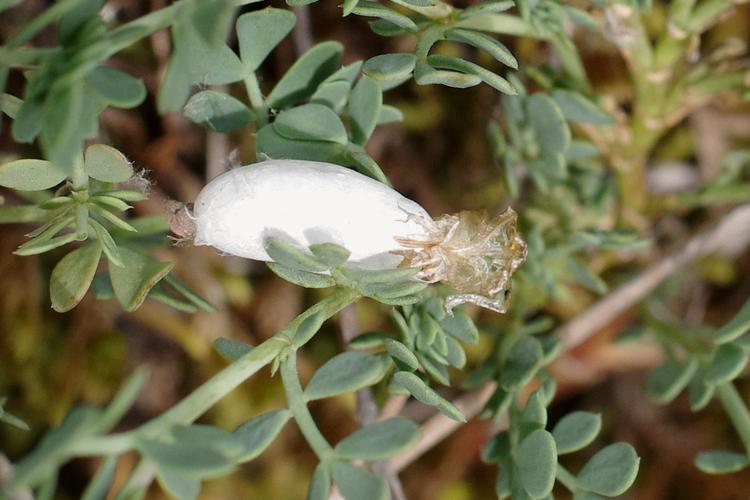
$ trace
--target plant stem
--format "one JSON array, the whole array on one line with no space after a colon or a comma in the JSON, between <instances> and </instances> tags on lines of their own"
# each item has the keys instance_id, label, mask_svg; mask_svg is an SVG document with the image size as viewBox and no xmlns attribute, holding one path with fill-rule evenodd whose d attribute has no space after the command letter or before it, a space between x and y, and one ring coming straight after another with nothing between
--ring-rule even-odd
<instances>
[{"instance_id":1,"label":"plant stem","mask_svg":"<svg viewBox=\"0 0 750 500\"><path fill-rule=\"evenodd\" d=\"M558 462L556 470L556 476L557 480L561 483L570 491L574 493L577 489L577 485L576 478L564 467Z\"/></svg>"},{"instance_id":2,"label":"plant stem","mask_svg":"<svg viewBox=\"0 0 750 500\"><path fill-rule=\"evenodd\" d=\"M281 365L281 375L284 388L289 407L302 433L318 457L322 460L329 458L333 454L333 450L319 430L312 417L307 406L299 380L296 359L297 356L296 351L291 351Z\"/></svg>"},{"instance_id":3,"label":"plant stem","mask_svg":"<svg viewBox=\"0 0 750 500\"><path fill-rule=\"evenodd\" d=\"M715 391L725 410L739 435L745 449L746 454L750 457L750 412L732 382L728 382L716 386Z\"/></svg>"},{"instance_id":4,"label":"plant stem","mask_svg":"<svg viewBox=\"0 0 750 500\"><path fill-rule=\"evenodd\" d=\"M256 126L258 129L263 126L268 122L268 108L263 97L255 72L247 71L244 78L244 81L247 93L255 113L255 118Z\"/></svg>"}]
</instances>

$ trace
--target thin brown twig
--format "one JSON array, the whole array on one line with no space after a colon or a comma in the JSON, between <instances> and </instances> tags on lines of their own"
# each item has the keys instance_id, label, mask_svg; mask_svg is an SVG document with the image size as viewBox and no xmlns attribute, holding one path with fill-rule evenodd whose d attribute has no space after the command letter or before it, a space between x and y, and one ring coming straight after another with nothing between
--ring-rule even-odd
<instances>
[{"instance_id":1,"label":"thin brown twig","mask_svg":"<svg viewBox=\"0 0 750 500\"><path fill-rule=\"evenodd\" d=\"M750 204L745 204L734 209L724 216L717 224L693 237L677 251L665 257L645 270L635 278L617 289L578 316L561 327L555 332L561 339L566 350L570 350L592 337L613 320L638 302L670 275L699 257L716 252L735 254L750 246ZM461 424L438 413L426 421L422 428L422 435L417 445L405 453L391 459L388 463L389 470L400 471L455 431ZM490 382L475 390L462 395L454 403L468 419L475 417L481 410L494 392L495 384Z\"/></svg>"}]
</instances>

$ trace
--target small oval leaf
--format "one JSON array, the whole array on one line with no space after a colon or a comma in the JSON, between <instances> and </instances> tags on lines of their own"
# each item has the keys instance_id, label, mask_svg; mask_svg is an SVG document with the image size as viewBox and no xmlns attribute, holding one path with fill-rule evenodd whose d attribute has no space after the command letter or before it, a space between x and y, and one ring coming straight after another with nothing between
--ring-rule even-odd
<instances>
[{"instance_id":1,"label":"small oval leaf","mask_svg":"<svg viewBox=\"0 0 750 500\"><path fill-rule=\"evenodd\" d=\"M523 488L532 498L539 499L544 498L550 494L554 485L557 466L557 454L555 441L550 433L542 429L538 429L527 436L519 445L515 458L515 463L520 482Z\"/></svg>"},{"instance_id":2,"label":"small oval leaf","mask_svg":"<svg viewBox=\"0 0 750 500\"><path fill-rule=\"evenodd\" d=\"M557 447L557 451L559 455L578 451L592 442L601 429L601 416L595 413L580 411L575 411L563 417L555 426L552 432Z\"/></svg>"},{"instance_id":3,"label":"small oval leaf","mask_svg":"<svg viewBox=\"0 0 750 500\"><path fill-rule=\"evenodd\" d=\"M332 358L321 367L313 376L304 391L305 398L309 401L333 396L347 392L351 392L377 383L384 375L385 364L382 358L359 351L348 351L340 354Z\"/></svg>"},{"instance_id":4,"label":"small oval leaf","mask_svg":"<svg viewBox=\"0 0 750 500\"><path fill-rule=\"evenodd\" d=\"M393 418L374 423L358 430L348 436L336 445L334 450L337 455L348 460L376 460L389 458L409 448L416 443L420 436L419 425L415 422L405 418Z\"/></svg>"},{"instance_id":5,"label":"small oval leaf","mask_svg":"<svg viewBox=\"0 0 750 500\"><path fill-rule=\"evenodd\" d=\"M578 484L580 488L591 492L607 496L616 496L622 494L631 486L635 479L638 471L639 459L633 447L627 443L614 443L601 450L585 464L578 476Z\"/></svg>"},{"instance_id":6,"label":"small oval leaf","mask_svg":"<svg viewBox=\"0 0 750 500\"><path fill-rule=\"evenodd\" d=\"M23 159L13 161L0 165L0 186L23 191L37 191L51 188L63 182L67 177L67 173L61 168L46 160L30 159Z\"/></svg>"},{"instance_id":7,"label":"small oval leaf","mask_svg":"<svg viewBox=\"0 0 750 500\"><path fill-rule=\"evenodd\" d=\"M85 154L84 169L89 176L101 181L115 183L127 181L133 176L134 172L131 164L121 152L110 146L102 144L95 144L88 147Z\"/></svg>"},{"instance_id":8,"label":"small oval leaf","mask_svg":"<svg viewBox=\"0 0 750 500\"><path fill-rule=\"evenodd\" d=\"M69 253L59 261L53 270L50 279L50 295L52 307L56 312L65 312L71 310L79 303L86 293L93 279L97 269L102 250L99 244L93 243L84 246Z\"/></svg>"}]
</instances>

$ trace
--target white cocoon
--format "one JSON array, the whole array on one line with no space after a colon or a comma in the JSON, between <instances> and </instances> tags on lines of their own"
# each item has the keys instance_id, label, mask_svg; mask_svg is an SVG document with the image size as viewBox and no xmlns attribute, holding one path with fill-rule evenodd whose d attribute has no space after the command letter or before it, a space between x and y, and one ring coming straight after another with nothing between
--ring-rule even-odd
<instances>
[{"instance_id":1,"label":"white cocoon","mask_svg":"<svg viewBox=\"0 0 750 500\"><path fill-rule=\"evenodd\" d=\"M271 261L264 249L264 239L269 236L279 237L304 249L316 243L333 243L343 246L352 253L349 260L369 269L395 268L403 258L390 252L404 249L394 237L424 236L426 232L419 219L429 224L433 220L422 207L385 185L348 168L326 163L297 160L270 160L231 170L209 182L199 194L194 205L196 229L194 245L209 245L229 254L262 261Z\"/></svg>"}]
</instances>

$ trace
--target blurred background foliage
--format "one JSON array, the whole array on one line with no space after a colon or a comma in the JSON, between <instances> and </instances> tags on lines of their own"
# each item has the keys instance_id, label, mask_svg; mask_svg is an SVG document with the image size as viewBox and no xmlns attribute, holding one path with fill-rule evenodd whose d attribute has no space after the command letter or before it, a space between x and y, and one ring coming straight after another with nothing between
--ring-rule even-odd
<instances>
[{"instance_id":1,"label":"blurred background foliage","mask_svg":"<svg viewBox=\"0 0 750 500\"><path fill-rule=\"evenodd\" d=\"M617 129L603 127L650 94L647 74L632 79L616 42L590 30L575 29L572 36L591 86L600 99L598 109L578 108L564 92L583 84L560 76L566 64L552 39L501 36L518 60L528 94L512 102L488 85L459 89L408 82L387 92L384 102L403 112L403 124L377 126L366 148L399 192L419 202L433 215L475 208L500 208L508 198L521 214L531 258L516 282L514 309L505 316L467 308L482 334L477 345L466 346L467 367L477 369L498 336L518 329L522 318L533 310L541 332L577 315L597 299L738 202L748 201L748 156L740 150L750 147L750 105L735 93L714 99L709 106L674 106L666 98L655 114L670 122L644 128L643 143L618 150ZM28 433L0 425L0 448L12 461L28 452L48 427L58 424L73 404L83 401L101 405L109 401L128 373L144 364L152 374L142 394L116 430L130 429L161 413L226 364L210 347L219 336L259 344L326 293L284 282L260 263L218 255L213 250L176 245L155 250L156 257L174 264L173 273L216 306L216 311L188 314L149 299L135 312L125 313L114 300L97 300L89 293L75 309L63 315L51 310L47 283L62 250L27 258L12 254L33 226L0 224L0 393L8 398L4 407L30 424ZM574 409L600 412L605 425L593 449L614 441L629 441L642 457L641 472L629 498L743 499L750 490L750 471L718 477L697 473L692 461L697 452L736 442L732 429L715 401L703 413L691 414L688 395L680 395L670 406L657 406L643 391L647 373L662 360L660 343L630 327L677 323L722 325L750 296L750 255L745 246L736 257L708 256L664 281L643 306L620 315L599 335L559 357L548 369L558 381L557 397L549 408L551 424ZM134 109L107 108L101 115L99 141L119 148L152 181L149 199L134 205L137 216L162 215L165 199L193 200L204 183L236 163L250 163L256 151L256 135L249 124L226 135L207 133L180 113L159 114L156 94L172 54L169 32L160 31L113 56L111 64L144 81L149 95ZM481 462L480 449L501 425L492 419L471 421L401 473L408 498L457 500L493 498L497 468ZM259 70L260 86L267 92L311 43L331 39L343 43L343 64L387 53L415 51L413 38L375 36L362 16L342 18L337 2L321 2L295 9L298 24ZM205 483L201 498L303 498L316 460L296 429L289 426L261 457L227 477ZM325 326L298 358L303 380L342 348L341 332L396 331L384 305L364 299ZM233 428L252 415L285 405L281 382L266 369L216 405L201 421ZM721 62L750 39L750 7L740 4L701 37L701 52ZM335 442L356 429L354 395L311 403L312 412L326 437ZM96 460L76 459L61 471L58 498L77 498L95 469ZM44 0L28 0L0 17L0 36L4 40L50 6ZM536 90L551 94L570 133L555 142L528 110L549 107ZM106 1L103 14L115 20L132 20L166 4L159 0L130 2ZM5 126L0 137L0 160L41 157L33 146L15 144ZM658 37L665 29L668 2L656 2L644 20L645 37ZM466 45L440 45L440 54L467 57L501 72L500 63ZM120 461L114 483L124 481L135 462L135 453ZM586 449L571 455L570 465L583 464L596 450ZM23 79L12 73L7 84L8 93L19 95ZM635 173L616 167L622 159L648 167ZM425 419L425 406L406 406L407 417ZM39 46L55 43L55 33L44 31L37 36ZM739 379L738 389L748 400L750 385ZM1 191L6 203L18 202L16 193ZM610 177L634 178L620 182L618 194ZM614 231L624 221L637 231ZM572 31L570 23L544 29ZM579 140L585 136L595 143L594 151ZM153 485L148 498L164 497ZM614 201L619 194L632 214ZM450 367L452 379L462 378Z\"/></svg>"}]
</instances>

